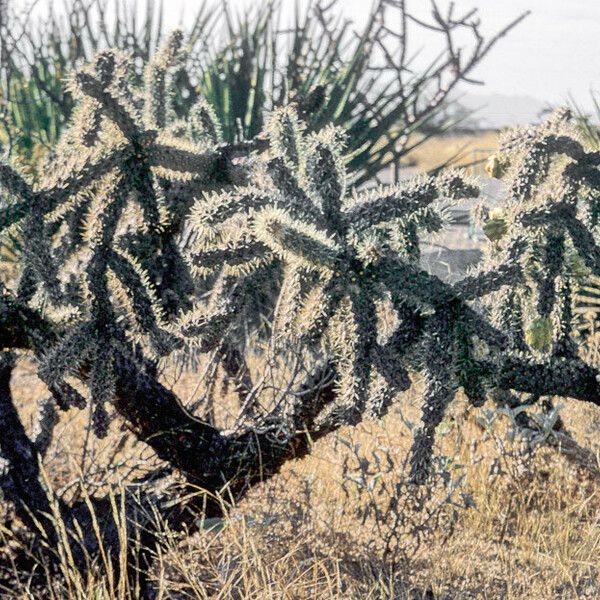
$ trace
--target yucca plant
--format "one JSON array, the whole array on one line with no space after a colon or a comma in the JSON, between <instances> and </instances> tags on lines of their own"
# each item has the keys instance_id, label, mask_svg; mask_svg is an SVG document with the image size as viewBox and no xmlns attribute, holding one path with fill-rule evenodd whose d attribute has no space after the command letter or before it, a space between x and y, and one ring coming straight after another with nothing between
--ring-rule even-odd
<instances>
[{"instance_id":1,"label":"yucca plant","mask_svg":"<svg viewBox=\"0 0 600 600\"><path fill-rule=\"evenodd\" d=\"M524 17L520 17L487 41L481 36L475 11L443 14L433 3L431 23L425 24L413 19L404 1L374 0L367 22L355 33L351 23L342 19L340 2L311 1L303 11L297 6L291 23L276 0L239 15L225 4L202 3L191 18L184 43L190 48L188 69L178 69L173 105L181 118L201 95L211 104L220 121L225 141L255 137L263 128L265 111L294 100L312 131L332 122L348 131L352 174L358 184L366 183L426 139L452 126L452 121L438 119L455 85L467 78L498 40ZM65 15L51 6L48 17L30 23L7 8L6 47L11 52L4 66L11 74L0 87L0 94L8 101L5 128L18 155L31 162L58 139L58 134L71 115L74 98L63 90L62 81L103 47L118 48L135 56L134 71L139 80L142 75L138 65L154 53L163 35L163 1L145 0L140 17L134 4L129 9L117 1L113 6L106 0L79 0L67 3ZM414 73L409 40L425 27L438 33L441 56ZM471 47L465 46L463 32L472 37ZM214 34L221 24L225 27L219 38Z\"/></svg>"},{"instance_id":2,"label":"yucca plant","mask_svg":"<svg viewBox=\"0 0 600 600\"><path fill-rule=\"evenodd\" d=\"M599 404L600 373L577 356L572 346L570 282L565 273L565 249L569 244L594 273L600 276L600 253L594 234L600 155L577 140L565 113L558 113L543 126L511 133L504 142L498 164L509 169L506 227L482 269L451 286L422 270L418 262L420 237L443 227L446 204L478 194L472 183L455 171L363 193L348 186L343 130L331 126L312 133L293 104L273 111L265 132L255 141L221 143L213 108L201 97L182 119L168 102L185 58L181 32L175 32L144 68L141 87L130 55L107 49L74 75L69 86L78 102L57 146L49 155L36 184L11 164L0 164L1 207L0 226L7 235L18 230L23 241L19 282L3 288L0 300L0 452L3 462L0 488L25 527L36 551L59 565L66 538L75 566L84 573L97 557L121 565L123 526L143 551L126 565L130 581L143 573L160 541L156 521L188 535L208 519L222 516L226 502L241 500L254 485L276 475L287 461L310 453L316 440L367 417L381 418L415 376L423 379L422 419L414 434L409 486L429 482L436 430L459 387L477 407L497 390L516 395L516 403L527 404L542 396L560 395ZM70 500L49 487L41 468L60 410L90 408L90 425L97 436L106 436L108 420L116 418L161 458L165 467L125 486L123 503L127 524L117 523L109 495ZM192 413L159 378L165 358L193 353L215 352L227 377L235 381L240 415L232 428ZM32 357L49 393L38 408L37 434L29 435L11 395L10 382L17 355ZM269 321L256 319L254 288L273 287L277 298ZM265 366L257 380L247 361L254 354ZM272 280L273 266L280 268L282 279ZM29 564L27 552L17 564ZM216 369L208 378L223 377Z\"/></svg>"}]
</instances>

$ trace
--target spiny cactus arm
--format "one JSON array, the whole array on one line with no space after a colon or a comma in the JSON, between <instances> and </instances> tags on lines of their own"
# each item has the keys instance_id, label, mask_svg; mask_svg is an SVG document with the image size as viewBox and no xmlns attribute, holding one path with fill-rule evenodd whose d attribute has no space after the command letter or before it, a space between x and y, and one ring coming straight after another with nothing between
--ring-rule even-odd
<instances>
[{"instance_id":1,"label":"spiny cactus arm","mask_svg":"<svg viewBox=\"0 0 600 600\"><path fill-rule=\"evenodd\" d=\"M581 205L578 216L585 225L590 228L595 228L600 221L600 180L598 183L585 189L582 194L584 201ZM597 170L600 174L600 169Z\"/></svg>"},{"instance_id":2,"label":"spiny cactus arm","mask_svg":"<svg viewBox=\"0 0 600 600\"><path fill-rule=\"evenodd\" d=\"M189 266L178 244L176 235L166 234L166 239L162 244L162 256L157 269L160 279L157 283L157 288L162 306L168 319L191 307L192 299L195 294L195 286Z\"/></svg>"},{"instance_id":3,"label":"spiny cactus arm","mask_svg":"<svg viewBox=\"0 0 600 600\"><path fill-rule=\"evenodd\" d=\"M462 387L465 394L472 405L478 407L484 405L489 395L489 383L482 377L478 367L477 359L479 358L481 351L475 338L472 333L470 327L466 326L459 316L455 321L454 326L454 371L457 384Z\"/></svg>"},{"instance_id":4,"label":"spiny cactus arm","mask_svg":"<svg viewBox=\"0 0 600 600\"><path fill-rule=\"evenodd\" d=\"M95 100L87 96L83 95L80 103L75 109L72 119L72 125L68 135L73 136L85 146L90 147L97 144L102 123L101 105ZM115 78L118 71L123 68L123 57L112 50L106 50L97 54L89 69L90 73L96 75L104 90L108 88ZM77 89L72 90L77 93Z\"/></svg>"},{"instance_id":5,"label":"spiny cactus arm","mask_svg":"<svg viewBox=\"0 0 600 600\"><path fill-rule=\"evenodd\" d=\"M237 240L217 245L211 244L208 248L192 252L190 258L194 273L203 277L211 274L227 266L230 273L247 274L260 265L271 261L271 249L262 242L243 237Z\"/></svg>"},{"instance_id":6,"label":"spiny cactus arm","mask_svg":"<svg viewBox=\"0 0 600 600\"><path fill-rule=\"evenodd\" d=\"M564 220L564 224L575 247L588 268L590 268L594 274L600 276L600 249L596 243L593 235L587 227L577 218L572 216Z\"/></svg>"},{"instance_id":7,"label":"spiny cactus arm","mask_svg":"<svg viewBox=\"0 0 600 600\"><path fill-rule=\"evenodd\" d=\"M84 146L89 148L95 145L98 141L102 123L102 114L100 108L100 104L95 100L86 96L85 98L74 111L73 118L77 131L72 133L78 136Z\"/></svg>"},{"instance_id":8,"label":"spiny cactus arm","mask_svg":"<svg viewBox=\"0 0 600 600\"><path fill-rule=\"evenodd\" d=\"M168 179L176 197L189 199L198 197L208 189L221 189L225 186L243 186L249 184L248 169L240 158L248 157L253 151L264 151L262 140L258 140L236 144L223 143L215 147L202 142L192 142L166 133L160 135L156 142L147 144L148 163L154 167L157 174Z\"/></svg>"},{"instance_id":9,"label":"spiny cactus arm","mask_svg":"<svg viewBox=\"0 0 600 600\"><path fill-rule=\"evenodd\" d=\"M587 152L568 125L569 114L558 112L537 128L523 132L518 130L508 135L501 142L499 163L509 167L509 187L508 200L512 203L520 203L531 197L537 184L546 178L555 157L563 155L570 157L575 162L563 168L563 175L577 185L591 177L592 182L596 180L595 168L600 162L599 152Z\"/></svg>"},{"instance_id":10,"label":"spiny cactus arm","mask_svg":"<svg viewBox=\"0 0 600 600\"><path fill-rule=\"evenodd\" d=\"M476 180L468 176L464 171L452 169L448 169L441 172L435 179L435 185L440 197L447 200L461 201L460 200L477 198L481 192Z\"/></svg>"},{"instance_id":11,"label":"spiny cactus arm","mask_svg":"<svg viewBox=\"0 0 600 600\"><path fill-rule=\"evenodd\" d=\"M596 151L588 152L578 140L571 135L548 136L547 141L550 153L561 154L570 157L577 163L582 166L589 166L591 167L600 165L600 152Z\"/></svg>"},{"instance_id":12,"label":"spiny cactus arm","mask_svg":"<svg viewBox=\"0 0 600 600\"><path fill-rule=\"evenodd\" d=\"M12 342L8 347L29 349L34 351L38 365L38 375L48 388L60 409L65 411L73 407L84 409L87 404L85 398L74 388L63 380L66 375L73 375L90 357L92 351L91 344L91 329L86 322L75 326L58 338L50 326L33 311L27 308L25 304L16 299L5 296L2 305L19 327L11 330Z\"/></svg>"},{"instance_id":13,"label":"spiny cactus arm","mask_svg":"<svg viewBox=\"0 0 600 600\"><path fill-rule=\"evenodd\" d=\"M521 131L509 133L500 143L500 152L507 154L519 149L530 150L534 147L538 149L544 149L548 155L565 155L579 163L592 166L600 164L600 153L596 151L588 152L576 137L573 129L569 127L567 117L560 125L552 115L548 120L524 138ZM551 131L558 128L562 133Z\"/></svg>"},{"instance_id":14,"label":"spiny cactus arm","mask_svg":"<svg viewBox=\"0 0 600 600\"><path fill-rule=\"evenodd\" d=\"M293 217L313 222L322 222L323 216L320 209L310 198L298 180L297 176L282 158L277 157L270 160L267 164L267 171L276 189L280 192L283 201L282 204L290 213Z\"/></svg>"},{"instance_id":15,"label":"spiny cactus arm","mask_svg":"<svg viewBox=\"0 0 600 600\"><path fill-rule=\"evenodd\" d=\"M374 419L382 419L388 412L394 401L397 390L390 386L385 378L377 367L373 365L370 378L368 396L365 411L365 416Z\"/></svg>"},{"instance_id":16,"label":"spiny cactus arm","mask_svg":"<svg viewBox=\"0 0 600 600\"><path fill-rule=\"evenodd\" d=\"M344 237L346 233L345 223L340 217L343 199L346 192L346 175L342 160L340 156L341 148L338 131L332 127L319 133L314 142L314 146L310 148L306 161L306 168L308 183L308 189L312 197L316 198L325 219L326 228L332 233Z\"/></svg>"},{"instance_id":17,"label":"spiny cactus arm","mask_svg":"<svg viewBox=\"0 0 600 600\"><path fill-rule=\"evenodd\" d=\"M452 285L453 292L459 297L466 301L484 297L488 294L495 292L504 286L513 286L522 280L522 267L519 260L527 247L527 241L519 235L509 243L505 253L499 260L500 264L494 268L485 270L472 276L467 276Z\"/></svg>"},{"instance_id":18,"label":"spiny cactus arm","mask_svg":"<svg viewBox=\"0 0 600 600\"><path fill-rule=\"evenodd\" d=\"M175 30L170 35L166 42L155 54L151 61L147 64L144 74L144 120L147 129L162 129L166 127L167 121L168 96L167 81L168 70L172 67L180 55L183 38L183 31Z\"/></svg>"},{"instance_id":19,"label":"spiny cactus arm","mask_svg":"<svg viewBox=\"0 0 600 600\"><path fill-rule=\"evenodd\" d=\"M419 233L417 223L410 218L403 222L401 228L399 228L394 240L394 249L398 255L415 264L419 262L421 255L421 251L419 243Z\"/></svg>"},{"instance_id":20,"label":"spiny cactus arm","mask_svg":"<svg viewBox=\"0 0 600 600\"><path fill-rule=\"evenodd\" d=\"M89 73L78 73L75 77L75 82L83 93L97 101L104 108L104 113L109 119L115 123L127 140L134 142L140 141L141 131L137 124L133 114L134 110L133 107L127 105L123 98L117 98L114 93L106 91L102 85L102 83Z\"/></svg>"},{"instance_id":21,"label":"spiny cactus arm","mask_svg":"<svg viewBox=\"0 0 600 600\"><path fill-rule=\"evenodd\" d=\"M201 351L206 352L214 349L218 346L218 342L221 338L233 319L233 312L226 307L221 311L209 312L204 302L196 304L179 319L175 327L188 344L199 345Z\"/></svg>"},{"instance_id":22,"label":"spiny cactus arm","mask_svg":"<svg viewBox=\"0 0 600 600\"><path fill-rule=\"evenodd\" d=\"M555 303L556 293L556 279L560 272L562 271L565 259L565 237L563 231L548 231L547 238L542 250L543 254L541 280L538 285L537 311L540 316L546 318L549 316Z\"/></svg>"},{"instance_id":23,"label":"spiny cactus arm","mask_svg":"<svg viewBox=\"0 0 600 600\"><path fill-rule=\"evenodd\" d=\"M361 232L368 228L397 219L406 220L414 214L427 208L436 200L440 198L457 199L478 197L479 189L467 178L458 172L451 171L437 177L421 177L406 183L402 183L361 194L356 197L351 205L345 208L344 215L347 222L356 232Z\"/></svg>"},{"instance_id":24,"label":"spiny cactus arm","mask_svg":"<svg viewBox=\"0 0 600 600\"><path fill-rule=\"evenodd\" d=\"M177 339L166 330L165 316L161 308L153 286L147 274L137 260L126 252L112 250L108 258L108 265L122 285L131 305L131 314L128 315L131 320L138 323L144 333L149 336L155 352L160 356L164 356L173 350L178 344Z\"/></svg>"},{"instance_id":25,"label":"spiny cactus arm","mask_svg":"<svg viewBox=\"0 0 600 600\"><path fill-rule=\"evenodd\" d=\"M158 235L165 230L169 223L170 215L165 204L164 196L160 187L156 179L148 165L141 161L137 162L133 161L125 164L125 168L132 166L126 178L125 183L135 193L135 197L142 210L146 227L149 231L150 235Z\"/></svg>"},{"instance_id":26,"label":"spiny cactus arm","mask_svg":"<svg viewBox=\"0 0 600 600\"><path fill-rule=\"evenodd\" d=\"M423 372L425 386L422 404L421 426L414 431L414 437L411 453L409 479L416 484L423 484L429 476L436 429L443 419L448 405L453 400L457 387L451 367L454 342L452 333L454 328L454 320L449 310L442 310L430 319L423 338Z\"/></svg>"},{"instance_id":27,"label":"spiny cactus arm","mask_svg":"<svg viewBox=\"0 0 600 600\"><path fill-rule=\"evenodd\" d=\"M38 205L34 205L30 214L20 224L23 243L22 250L24 263L28 265L53 301L58 303L62 300L58 278L58 265L50 246L50 241L46 226Z\"/></svg>"},{"instance_id":28,"label":"spiny cactus arm","mask_svg":"<svg viewBox=\"0 0 600 600\"><path fill-rule=\"evenodd\" d=\"M552 354L555 357L561 357L572 358L576 356L577 352L577 348L572 336L573 330L573 321L572 298L571 279L568 274L563 273L559 278L556 292L557 300L553 316L554 326L554 343Z\"/></svg>"},{"instance_id":29,"label":"spiny cactus arm","mask_svg":"<svg viewBox=\"0 0 600 600\"><path fill-rule=\"evenodd\" d=\"M108 435L109 417L106 405L112 402L116 394L116 378L114 364L113 348L110 340L99 337L94 344L94 354L90 364L90 370L88 378L88 385L93 409L91 423L94 434L101 440Z\"/></svg>"},{"instance_id":30,"label":"spiny cactus arm","mask_svg":"<svg viewBox=\"0 0 600 600\"><path fill-rule=\"evenodd\" d=\"M409 216L416 210L432 203L438 198L438 193L432 178L424 178L418 181L387 187L383 187L378 190L370 191L358 195L350 206L346 207L343 212L346 223L358 233L378 224Z\"/></svg>"},{"instance_id":31,"label":"spiny cactus arm","mask_svg":"<svg viewBox=\"0 0 600 600\"><path fill-rule=\"evenodd\" d=\"M253 231L256 238L270 248L275 253L285 260L294 260L302 262L308 267L316 270L335 269L341 249L337 242L326 233L311 224L293 219L286 211L275 208L265 208L254 215L253 222Z\"/></svg>"},{"instance_id":32,"label":"spiny cactus arm","mask_svg":"<svg viewBox=\"0 0 600 600\"><path fill-rule=\"evenodd\" d=\"M71 328L61 336L58 342L48 347L38 355L38 376L49 386L59 383L68 375L73 375L90 356L91 349L90 344L92 333L92 328L88 322L83 322Z\"/></svg>"},{"instance_id":33,"label":"spiny cactus arm","mask_svg":"<svg viewBox=\"0 0 600 600\"><path fill-rule=\"evenodd\" d=\"M402 354L396 351L397 344L393 342L382 346L378 344L374 350L374 356L373 360L378 370L394 393L406 391L410 388L411 383L408 371L402 361Z\"/></svg>"},{"instance_id":34,"label":"spiny cactus arm","mask_svg":"<svg viewBox=\"0 0 600 600\"><path fill-rule=\"evenodd\" d=\"M491 325L459 296L454 292L452 287L433 275L427 273L411 263L392 258L386 258L381 260L377 268L379 276L399 304L401 298L407 298L410 302L432 307L436 310L444 310L448 305L457 304L465 321L471 327L474 334L492 344L502 345L507 342L504 334Z\"/></svg>"},{"instance_id":35,"label":"spiny cactus arm","mask_svg":"<svg viewBox=\"0 0 600 600\"><path fill-rule=\"evenodd\" d=\"M43 181L43 185L38 193L44 214L49 213L70 199L75 199L78 193L88 188L91 184L125 164L134 156L133 145L124 145L112 149L99 151L92 149L87 151L77 158L76 164L48 174Z\"/></svg>"},{"instance_id":36,"label":"spiny cactus arm","mask_svg":"<svg viewBox=\"0 0 600 600\"><path fill-rule=\"evenodd\" d=\"M112 321L113 313L108 286L107 271L109 259L113 250L115 235L119 220L128 202L128 191L123 184L125 180L121 177L115 177L109 181L104 181L102 187L97 191L94 203L92 203L88 217L86 221L85 239L89 246L91 258L85 266L84 279L90 299L90 307L91 319L98 323L98 335L107 335L106 325Z\"/></svg>"},{"instance_id":37,"label":"spiny cactus arm","mask_svg":"<svg viewBox=\"0 0 600 600\"><path fill-rule=\"evenodd\" d=\"M0 285L0 348L6 350L31 350L37 355L41 355L50 346L56 343L56 335L53 326L36 311L28 307L26 303L22 302L4 287Z\"/></svg>"},{"instance_id":38,"label":"spiny cactus arm","mask_svg":"<svg viewBox=\"0 0 600 600\"><path fill-rule=\"evenodd\" d=\"M557 396L568 397L600 405L600 372L596 369L579 359L557 358L551 358L545 362L537 362L532 359L516 354L505 353L493 363L483 361L479 361L479 365L482 375L487 377L499 388L543 396Z\"/></svg>"},{"instance_id":39,"label":"spiny cactus arm","mask_svg":"<svg viewBox=\"0 0 600 600\"><path fill-rule=\"evenodd\" d=\"M331 318L332 318L344 296L345 286L341 285L335 276L325 277L325 281L312 287L299 302L293 321L294 333L301 342L314 342L321 339Z\"/></svg>"},{"instance_id":40,"label":"spiny cactus arm","mask_svg":"<svg viewBox=\"0 0 600 600\"><path fill-rule=\"evenodd\" d=\"M89 212L92 199L89 194L80 194L75 202L69 202L69 207L62 211L54 211L52 217L48 219L49 231L50 236L53 237L60 233L60 229L64 226L64 231L61 236L54 249L55 255L59 264L64 264L72 254L82 247L86 218Z\"/></svg>"},{"instance_id":41,"label":"spiny cactus arm","mask_svg":"<svg viewBox=\"0 0 600 600\"><path fill-rule=\"evenodd\" d=\"M302 265L298 263L284 263L283 267L282 280L281 286L279 290L272 320L271 335L276 346L280 340L288 341L291 335L296 333L294 323L297 313L300 309L303 300L307 293L308 282L310 281L306 268Z\"/></svg>"},{"instance_id":42,"label":"spiny cactus arm","mask_svg":"<svg viewBox=\"0 0 600 600\"><path fill-rule=\"evenodd\" d=\"M417 210L403 220L397 220L397 225L407 231L413 231L414 233L408 236L414 239L412 243L415 247L413 254L420 257L420 249L418 236L419 232L434 233L442 231L444 227L448 224L447 216L447 212L436 207L428 206Z\"/></svg>"},{"instance_id":43,"label":"spiny cactus arm","mask_svg":"<svg viewBox=\"0 0 600 600\"><path fill-rule=\"evenodd\" d=\"M333 361L337 374L336 380L337 392L336 401L321 412L317 422L329 428L332 423L341 422L350 425L356 425L361 421L366 411L373 368L371 359L373 350L376 344L376 330L375 307L372 298L366 289L349 288L349 293L341 302L328 331L329 342L333 353Z\"/></svg>"},{"instance_id":44,"label":"spiny cactus arm","mask_svg":"<svg viewBox=\"0 0 600 600\"><path fill-rule=\"evenodd\" d=\"M147 159L150 166L163 168L175 174L181 173L188 177L192 175L196 178L207 182L215 180L227 181L228 174L227 172L228 164L223 162L221 154L216 151L207 151L203 148L171 138L162 135L156 142L147 144Z\"/></svg>"},{"instance_id":45,"label":"spiny cactus arm","mask_svg":"<svg viewBox=\"0 0 600 600\"><path fill-rule=\"evenodd\" d=\"M421 272L406 264L401 270L397 268L391 280L393 290L412 290L417 280L421 281L420 289L429 291L421 295L420 301L427 302L428 297L437 310L444 310L449 304L455 304L456 315L468 326L470 333L485 341L493 348L499 349L497 374L494 379L498 387L543 395L557 395L568 396L596 403L600 402L598 394L600 387L595 379L597 371L582 361L576 360L562 363L552 362L553 367L528 362L528 358L523 356L502 358L503 352L507 352L510 345L506 333L494 327L464 303L464 301L453 294L450 287L433 276ZM518 375L520 360L525 371L544 373L552 368L556 368L557 372L536 390L534 386L541 382L540 376L535 379L535 384ZM478 367L483 375L490 370L481 360ZM421 318L426 322L432 317L425 316ZM386 272L393 272L391 264Z\"/></svg>"},{"instance_id":46,"label":"spiny cactus arm","mask_svg":"<svg viewBox=\"0 0 600 600\"><path fill-rule=\"evenodd\" d=\"M46 238L43 217L43 206L41 202L42 197L26 182L24 178L8 165L0 163L0 188L4 188L10 196L20 197L21 201L11 202L0 211L0 230L20 223L24 236L24 248L25 262L30 273L34 272L39 279L45 283L48 291L56 298L56 268L50 252L49 242Z\"/></svg>"},{"instance_id":47,"label":"spiny cactus arm","mask_svg":"<svg viewBox=\"0 0 600 600\"><path fill-rule=\"evenodd\" d=\"M537 182L547 176L551 161L547 155L545 146L539 143L535 143L526 148L518 164L513 166L510 171L509 184L507 195L507 202L512 203L518 203L523 202L529 197Z\"/></svg>"},{"instance_id":48,"label":"spiny cactus arm","mask_svg":"<svg viewBox=\"0 0 600 600\"><path fill-rule=\"evenodd\" d=\"M417 370L417 364L413 365L409 362L411 357L411 350L414 346L422 337L426 323L426 318L419 312L418 307L410 303L403 297L396 293L392 293L391 298L398 321L398 325L382 348L384 355L381 360L385 360L385 354L394 357L395 361L405 361Z\"/></svg>"},{"instance_id":49,"label":"spiny cactus arm","mask_svg":"<svg viewBox=\"0 0 600 600\"><path fill-rule=\"evenodd\" d=\"M232 192L218 192L204 193L201 199L196 200L191 211L189 219L192 226L204 237L211 237L215 235L214 228L225 223L236 214L248 214L265 206L269 199L267 195L259 189L251 187L239 188Z\"/></svg>"},{"instance_id":50,"label":"spiny cactus arm","mask_svg":"<svg viewBox=\"0 0 600 600\"><path fill-rule=\"evenodd\" d=\"M135 111L133 107L129 105L126 99L122 97L118 98L115 93L105 90L102 84L97 78L90 74L85 72L81 72L76 74L74 82L82 93L97 101L102 106L104 114L115 123L127 140L137 144L142 140L142 130L138 126L133 115Z\"/></svg>"},{"instance_id":51,"label":"spiny cactus arm","mask_svg":"<svg viewBox=\"0 0 600 600\"><path fill-rule=\"evenodd\" d=\"M114 342L120 335L110 288L109 275L109 267L114 251L113 247L118 224L129 199L129 190L126 185L127 175L102 181L96 193L86 224L87 228L85 234L90 253L90 258L83 271L84 295L90 298L86 310L93 334L93 356L90 362L89 387L92 404L92 423L95 435L102 438L107 434L108 418L105 404L111 400L115 392L114 358L111 350Z\"/></svg>"},{"instance_id":52,"label":"spiny cactus arm","mask_svg":"<svg viewBox=\"0 0 600 600\"><path fill-rule=\"evenodd\" d=\"M34 272L28 265L24 265L21 273L15 293L16 298L18 302L24 305L30 302L34 295L35 294L38 282Z\"/></svg>"},{"instance_id":53,"label":"spiny cactus arm","mask_svg":"<svg viewBox=\"0 0 600 600\"><path fill-rule=\"evenodd\" d=\"M302 120L299 119L296 109L291 105L279 107L272 111L266 128L266 132L270 141L273 154L275 156L290 168L294 169L299 167L302 159L306 151L307 141L304 134L306 127Z\"/></svg>"},{"instance_id":54,"label":"spiny cactus arm","mask_svg":"<svg viewBox=\"0 0 600 600\"><path fill-rule=\"evenodd\" d=\"M220 123L212 106L202 97L199 97L190 110L187 126L190 137L195 143L209 143L215 146L222 142L222 132Z\"/></svg>"},{"instance_id":55,"label":"spiny cactus arm","mask_svg":"<svg viewBox=\"0 0 600 600\"><path fill-rule=\"evenodd\" d=\"M509 287L501 291L496 299L492 315L493 321L499 330L503 331L507 335L508 347L510 350L517 351L524 353L528 350L524 335L522 303L520 295Z\"/></svg>"},{"instance_id":56,"label":"spiny cactus arm","mask_svg":"<svg viewBox=\"0 0 600 600\"><path fill-rule=\"evenodd\" d=\"M186 253L188 261L194 274L204 277L226 266L231 274L237 272L241 274L248 273L272 261L274 257L270 248L263 241L257 239L252 226L253 221L252 210L246 213L242 211L234 214L221 223L215 223L220 216L215 215L210 208L199 209L196 207L192 239L186 242ZM232 206L224 208L227 213L233 210ZM244 195L243 200L250 199ZM229 199L229 195L225 195L225 199Z\"/></svg>"}]
</instances>

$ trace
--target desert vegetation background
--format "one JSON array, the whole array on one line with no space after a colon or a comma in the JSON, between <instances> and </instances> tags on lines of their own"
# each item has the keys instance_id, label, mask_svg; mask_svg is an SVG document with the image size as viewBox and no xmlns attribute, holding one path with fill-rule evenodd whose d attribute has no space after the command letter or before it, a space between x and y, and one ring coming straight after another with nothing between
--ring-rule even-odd
<instances>
[{"instance_id":1,"label":"desert vegetation background","mask_svg":"<svg viewBox=\"0 0 600 600\"><path fill-rule=\"evenodd\" d=\"M397 393L386 415L347 424L312 442L302 458L288 461L239 499L226 486L204 503L221 507L215 517L196 502L188 530L176 530L159 509L143 504L145 522L159 537L150 562L138 565L146 585L143 590L128 579L129 566L144 535L130 536L128 487L168 467L167 461L116 417L100 437L93 396L83 411L73 405L58 414L45 447L39 477L48 493L57 538L51 539L39 523L27 524L6 492L0 501L0 598L86 598L387 599L591 599L600 597L600 402L543 395L514 406L491 397L477 407L461 388L437 427L431 476L425 485L415 486L410 478L413 435L418 426L428 381L415 369L409 373L413 386ZM294 17L290 44L272 51L278 13L274 3L246 14L228 11L217 29L210 8L202 9L186 33L199 78L190 82L183 69L174 71L170 103L182 121L196 99L205 97L218 132L201 131L202 144L263 147L268 116L291 105L301 114L307 132L324 130L330 122L350 132L345 148L352 185L361 193L380 184L400 184L416 174L433 179L450 167L460 167L483 191L476 201L469 197L453 208L442 230L424 239L417 263L449 285L475 272L517 225L502 210L506 190L496 171L503 131L481 130L464 113L451 90L469 80L468 68L448 81L388 60L386 76L406 75L400 86L406 98L383 88L367 98L365 88L385 70L359 61L385 33L384 7L405 3L375 2L372 23L339 25L335 4L315 3ZM109 30L93 25L99 1L67 3L68 24L27 22L20 5L0 1L3 79L0 83L2 163L16 168L33 186L44 179L44 165L61 164L53 149L74 130L66 125L78 115L75 71L83 72L98 52L112 46L131 51L145 64L155 55L161 26L151 1L144 21L135 22L126 2L121 15L107 15ZM232 371L216 350L156 360L155 380L195 416L229 432L239 427L244 376L262 386L269 344L259 339L245 360L246 372ZM57 504L92 506L94 497L106 498L119 547L89 557L83 570ZM600 368L596 324L600 287L594 274L578 263L568 328L577 344L576 355L594 368ZM28 437L39 436L40 409L56 381L42 380L37 352L19 351L9 381L12 398ZM22 231L11 226L3 240L1 267L5 297L21 294L28 247ZM571 133L591 157L600 152L596 115L585 115L574 103L569 112ZM475 36L474 66L489 52L502 52L502 40L522 18L516 14L514 23L500 24L489 48ZM52 319L52 301L30 296L27 301ZM68 368L64 369L70 386L87 399L86 386ZM171 487L180 485L186 498L206 492L185 486L175 473ZM5 185L2 208L12 207L14 186ZM527 343L539 354L545 347L530 330ZM329 35L327 51L316 50L318 33ZM202 191L210 195L224 183L218 178ZM175 494L157 503L160 507L181 501ZM90 519L89 529L100 532L104 523ZM236 181L238 162L226 172ZM357 118L368 107L376 117ZM336 42L348 53L334 56ZM52 561L40 548L50 546ZM174 137L182 125L174 119ZM463 21L472 29L469 12ZM141 312L152 311L141 301Z\"/></svg>"}]
</instances>

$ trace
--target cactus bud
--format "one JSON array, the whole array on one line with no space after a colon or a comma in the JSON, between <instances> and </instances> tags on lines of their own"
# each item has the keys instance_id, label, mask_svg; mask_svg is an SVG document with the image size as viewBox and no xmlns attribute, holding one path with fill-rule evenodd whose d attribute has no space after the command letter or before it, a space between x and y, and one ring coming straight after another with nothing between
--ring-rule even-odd
<instances>
[{"instance_id":1,"label":"cactus bud","mask_svg":"<svg viewBox=\"0 0 600 600\"><path fill-rule=\"evenodd\" d=\"M502 238L507 232L508 228L503 209L499 208L496 208L490 211L488 219L483 226L483 231L490 240L494 242Z\"/></svg>"},{"instance_id":2,"label":"cactus bud","mask_svg":"<svg viewBox=\"0 0 600 600\"><path fill-rule=\"evenodd\" d=\"M491 155L487 160L484 168L489 177L493 178L498 179L502 178L506 172L508 166L506 162L501 159L498 155Z\"/></svg>"},{"instance_id":3,"label":"cactus bud","mask_svg":"<svg viewBox=\"0 0 600 600\"><path fill-rule=\"evenodd\" d=\"M544 317L539 317L532 322L526 331L525 336L527 344L533 349L542 351L548 348L552 342L553 338L553 334L552 319Z\"/></svg>"}]
</instances>

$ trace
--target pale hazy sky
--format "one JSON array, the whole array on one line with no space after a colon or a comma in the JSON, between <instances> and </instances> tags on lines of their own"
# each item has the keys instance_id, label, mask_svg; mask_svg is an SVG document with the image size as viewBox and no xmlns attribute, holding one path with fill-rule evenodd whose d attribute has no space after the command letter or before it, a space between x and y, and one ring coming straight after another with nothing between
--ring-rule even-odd
<instances>
[{"instance_id":1,"label":"pale hazy sky","mask_svg":"<svg viewBox=\"0 0 600 600\"><path fill-rule=\"evenodd\" d=\"M485 87L471 87L469 91L476 93L497 93L511 95L526 95L555 104L563 103L570 92L580 104L589 105L589 89L593 88L600 92L600 0L454 0L458 11L478 6L485 33L490 33L499 29L523 11L530 9L533 13L494 48L474 75L486 82ZM174 26L185 22L185 15L194 12L202 5L203 0L165 0L168 24ZM347 15L359 23L367 16L371 0L341 0L340 5ZM407 0L408 6L423 16L429 14L430 0ZM231 7L242 8L251 6L262 0L228 0ZM295 0L282 0L283 7L291 13ZM427 46L427 38L414 41L414 47ZM18 4L28 5L27 0L12 0ZM441 7L447 5L449 0L440 0ZM47 5L51 0L41 0Z\"/></svg>"}]
</instances>

